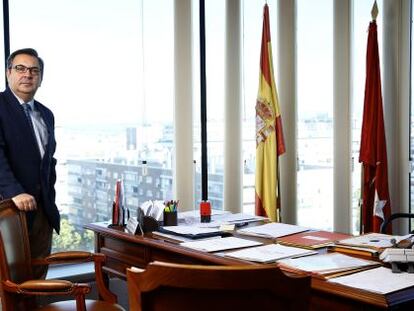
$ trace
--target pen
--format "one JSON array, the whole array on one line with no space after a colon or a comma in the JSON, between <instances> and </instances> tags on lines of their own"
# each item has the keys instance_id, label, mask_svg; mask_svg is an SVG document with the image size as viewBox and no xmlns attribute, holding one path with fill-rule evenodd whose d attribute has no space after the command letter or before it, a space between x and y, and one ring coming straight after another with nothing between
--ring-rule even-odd
<instances>
[{"instance_id":1,"label":"pen","mask_svg":"<svg viewBox=\"0 0 414 311\"><path fill-rule=\"evenodd\" d=\"M248 225L248 222L242 222L241 223L237 223L236 222L235 227L238 228Z\"/></svg>"}]
</instances>

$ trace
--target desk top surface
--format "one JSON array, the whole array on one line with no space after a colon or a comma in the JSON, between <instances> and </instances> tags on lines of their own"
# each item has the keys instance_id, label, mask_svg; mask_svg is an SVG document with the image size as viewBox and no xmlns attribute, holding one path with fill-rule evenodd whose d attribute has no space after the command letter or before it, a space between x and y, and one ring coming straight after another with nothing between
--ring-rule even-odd
<instances>
[{"instance_id":1,"label":"desk top surface","mask_svg":"<svg viewBox=\"0 0 414 311\"><path fill-rule=\"evenodd\" d=\"M85 225L85 228L93 231L98 237L114 239L155 250L161 250L172 254L186 257L209 264L226 265L259 265L261 264L232 258L224 256L222 252L212 253L208 253L183 247L176 243L172 243L168 241L153 237L151 233L145 234L144 236L131 234L122 228L108 228L108 223L103 222ZM381 308L385 308L409 301L414 301L414 287L391 293L384 295L349 287L343 285L332 283L316 277L312 277L312 290L363 302ZM259 240L265 244L273 243L272 239L265 239L242 236L246 239ZM326 252L326 249L321 249L320 252ZM382 282L387 280L378 280Z\"/></svg>"}]
</instances>

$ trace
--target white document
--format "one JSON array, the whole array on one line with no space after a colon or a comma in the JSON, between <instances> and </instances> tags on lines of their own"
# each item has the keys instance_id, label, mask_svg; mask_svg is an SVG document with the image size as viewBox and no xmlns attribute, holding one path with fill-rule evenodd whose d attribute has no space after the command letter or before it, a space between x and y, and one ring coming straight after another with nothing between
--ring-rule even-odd
<instances>
[{"instance_id":1,"label":"white document","mask_svg":"<svg viewBox=\"0 0 414 311\"><path fill-rule=\"evenodd\" d=\"M178 226L165 226L163 227L164 229L177 234L188 235L194 235L210 233L214 233L221 232L218 228L203 228L196 226L189 226L182 225Z\"/></svg>"},{"instance_id":2,"label":"white document","mask_svg":"<svg viewBox=\"0 0 414 311\"><path fill-rule=\"evenodd\" d=\"M179 243L184 242L196 241L192 238L190 238L183 236L174 234L170 234L157 231L153 231L152 234L152 236L159 239L168 241L179 244ZM218 236L210 236L212 237L198 238L197 241L207 240L210 239L214 239L221 238Z\"/></svg>"},{"instance_id":3,"label":"white document","mask_svg":"<svg viewBox=\"0 0 414 311\"><path fill-rule=\"evenodd\" d=\"M385 234L377 233L370 233L350 238L341 240L336 243L340 245L342 244L363 247L373 248L378 249L385 248L393 246L391 240L394 239L397 243L400 241L411 237L413 235L399 236L394 236Z\"/></svg>"},{"instance_id":4,"label":"white document","mask_svg":"<svg viewBox=\"0 0 414 311\"><path fill-rule=\"evenodd\" d=\"M281 223L269 223L263 225L241 229L237 231L238 233L248 235L261 237L268 238L276 238L309 230L309 228L302 227L294 225L287 224Z\"/></svg>"},{"instance_id":5,"label":"white document","mask_svg":"<svg viewBox=\"0 0 414 311\"><path fill-rule=\"evenodd\" d=\"M414 262L414 249L393 248L386 248L381 254L379 258L384 262Z\"/></svg>"},{"instance_id":6,"label":"white document","mask_svg":"<svg viewBox=\"0 0 414 311\"><path fill-rule=\"evenodd\" d=\"M286 246L278 244L270 244L262 246L248 248L224 254L227 256L239 259L258 262L263 263L273 262L281 259L288 258L317 254L318 252L316 251L293 247Z\"/></svg>"},{"instance_id":7,"label":"white document","mask_svg":"<svg viewBox=\"0 0 414 311\"><path fill-rule=\"evenodd\" d=\"M212 215L211 220L211 222L207 223L200 223L201 228L202 227L219 227L224 224L234 224L247 223L257 221L261 221L269 219L266 217L260 216L256 216L248 214L238 213L234 214L230 213L225 213L227 214L220 214Z\"/></svg>"},{"instance_id":8,"label":"white document","mask_svg":"<svg viewBox=\"0 0 414 311\"><path fill-rule=\"evenodd\" d=\"M197 208L197 210L188 211L184 212L178 212L178 223L181 225L193 225L197 226L201 224L200 216L200 212ZM230 212L226 211L211 209L211 215L213 219L215 216L224 215L228 214L228 215L232 214Z\"/></svg>"},{"instance_id":9,"label":"white document","mask_svg":"<svg viewBox=\"0 0 414 311\"><path fill-rule=\"evenodd\" d=\"M364 267L372 265L378 265L378 262L353 257L349 256L339 253L328 253L313 256L287 259L284 259L279 261L281 264L297 270L320 273L321 274L326 273L337 272Z\"/></svg>"},{"instance_id":10,"label":"white document","mask_svg":"<svg viewBox=\"0 0 414 311\"><path fill-rule=\"evenodd\" d=\"M176 241L176 243L184 242L189 241L194 241L193 239L178 235L174 234L170 234L164 233L157 231L153 231L152 234L152 236L157 237L155 238L166 239ZM216 236L215 238L217 238Z\"/></svg>"},{"instance_id":11,"label":"white document","mask_svg":"<svg viewBox=\"0 0 414 311\"><path fill-rule=\"evenodd\" d=\"M327 281L337 283L351 287L382 294L386 294L403 289L414 286L414 274L405 272L399 273L392 273L392 270L384 267L380 267L348 275L330 279Z\"/></svg>"},{"instance_id":12,"label":"white document","mask_svg":"<svg viewBox=\"0 0 414 311\"><path fill-rule=\"evenodd\" d=\"M163 201L158 200L154 201L150 200L151 201L146 201L141 204L140 208L145 216L149 216L154 218L154 219L158 221L162 220L163 211L165 206Z\"/></svg>"},{"instance_id":13,"label":"white document","mask_svg":"<svg viewBox=\"0 0 414 311\"><path fill-rule=\"evenodd\" d=\"M199 241L187 242L182 243L179 245L186 247L202 251L209 252L213 252L231 249L248 247L260 245L263 243L254 241L242 239L234 237L227 237L225 238L219 238Z\"/></svg>"},{"instance_id":14,"label":"white document","mask_svg":"<svg viewBox=\"0 0 414 311\"><path fill-rule=\"evenodd\" d=\"M157 200L153 202L153 206L150 212L150 216L159 221L162 219L163 213L165 207L164 202L160 200Z\"/></svg>"}]
</instances>

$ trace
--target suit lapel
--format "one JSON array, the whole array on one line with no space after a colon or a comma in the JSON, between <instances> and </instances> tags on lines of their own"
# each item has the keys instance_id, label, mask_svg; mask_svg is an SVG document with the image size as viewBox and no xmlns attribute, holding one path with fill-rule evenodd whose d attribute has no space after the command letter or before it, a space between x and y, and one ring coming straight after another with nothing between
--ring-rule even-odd
<instances>
[{"instance_id":1,"label":"suit lapel","mask_svg":"<svg viewBox=\"0 0 414 311\"><path fill-rule=\"evenodd\" d=\"M49 154L50 150L50 149L53 145L54 141L54 134L53 130L54 125L52 124L52 120L47 112L44 108L39 102L35 101L34 103L36 108L39 112L46 126L47 131L48 135L47 142L46 146L44 146L45 150L45 155Z\"/></svg>"},{"instance_id":2,"label":"suit lapel","mask_svg":"<svg viewBox=\"0 0 414 311\"><path fill-rule=\"evenodd\" d=\"M19 102L12 92L8 88L4 94L6 94L6 98L10 106L11 111L12 115L12 118L16 124L19 129L19 131L23 137L22 139L27 143L26 145L32 150L32 154L40 159L40 154L36 139L34 135L33 131L28 121L24 111Z\"/></svg>"}]
</instances>

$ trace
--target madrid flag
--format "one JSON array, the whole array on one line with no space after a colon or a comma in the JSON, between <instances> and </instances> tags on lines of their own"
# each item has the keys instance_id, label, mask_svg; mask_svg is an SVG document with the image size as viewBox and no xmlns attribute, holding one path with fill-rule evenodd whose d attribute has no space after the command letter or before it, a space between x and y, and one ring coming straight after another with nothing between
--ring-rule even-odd
<instances>
[{"instance_id":1,"label":"madrid flag","mask_svg":"<svg viewBox=\"0 0 414 311\"><path fill-rule=\"evenodd\" d=\"M269 10L266 3L264 7L262 38L260 60L260 68L259 87L256 105L256 150L255 205L256 215L268 216L271 221L280 221L280 195L279 172L278 156L285 152L285 148L282 129L282 123L277 92L274 80L270 31L269 20Z\"/></svg>"},{"instance_id":2,"label":"madrid flag","mask_svg":"<svg viewBox=\"0 0 414 311\"><path fill-rule=\"evenodd\" d=\"M369 24L369 29L366 60L366 77L364 107L359 162L362 162L362 183L361 187L362 197L361 220L361 233L378 232L383 221L390 216L391 208L388 184L387 161L386 141L384 125L382 96L381 93L381 82L377 34L377 27L375 19ZM391 231L391 225L387 228Z\"/></svg>"}]
</instances>

